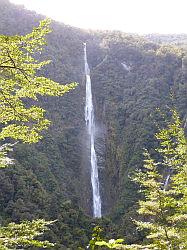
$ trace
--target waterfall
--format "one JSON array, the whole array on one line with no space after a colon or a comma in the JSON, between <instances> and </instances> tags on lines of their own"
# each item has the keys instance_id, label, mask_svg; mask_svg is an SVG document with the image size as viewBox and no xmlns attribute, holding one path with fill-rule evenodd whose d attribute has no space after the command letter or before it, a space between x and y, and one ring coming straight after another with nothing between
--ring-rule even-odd
<instances>
[{"instance_id":1,"label":"waterfall","mask_svg":"<svg viewBox=\"0 0 187 250\"><path fill-rule=\"evenodd\" d=\"M101 201L99 187L99 180L98 173L97 158L95 150L95 127L94 114L94 110L92 98L91 82L89 65L88 65L87 61L86 44L85 42L84 44L84 61L85 65L86 85L86 93L85 114L85 118L86 124L88 131L89 140L90 144L90 153L91 173L91 180L93 196L93 216L96 217L101 217Z\"/></svg>"},{"instance_id":2,"label":"waterfall","mask_svg":"<svg viewBox=\"0 0 187 250\"><path fill-rule=\"evenodd\" d=\"M164 183L164 190L166 190L167 186L168 186L171 174L168 174Z\"/></svg>"},{"instance_id":3,"label":"waterfall","mask_svg":"<svg viewBox=\"0 0 187 250\"><path fill-rule=\"evenodd\" d=\"M120 64L124 67L124 69L129 72L130 72L131 68L130 66L129 66L124 62Z\"/></svg>"},{"instance_id":4,"label":"waterfall","mask_svg":"<svg viewBox=\"0 0 187 250\"><path fill-rule=\"evenodd\" d=\"M186 116L184 124L184 130L187 126L187 116Z\"/></svg>"}]
</instances>

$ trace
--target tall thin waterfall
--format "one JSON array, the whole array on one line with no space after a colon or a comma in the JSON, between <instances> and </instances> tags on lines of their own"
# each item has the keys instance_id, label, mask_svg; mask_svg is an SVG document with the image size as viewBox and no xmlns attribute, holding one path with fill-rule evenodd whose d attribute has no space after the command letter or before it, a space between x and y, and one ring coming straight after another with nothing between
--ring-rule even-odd
<instances>
[{"instance_id":1,"label":"tall thin waterfall","mask_svg":"<svg viewBox=\"0 0 187 250\"><path fill-rule=\"evenodd\" d=\"M93 195L93 216L96 217L101 217L101 201L99 187L99 181L98 172L97 159L95 149L95 127L94 114L94 110L92 98L91 82L90 75L90 70L87 62L86 43L84 43L84 61L85 65L86 85L86 94L85 115L85 119L88 131L90 146L90 151L91 171L91 180Z\"/></svg>"},{"instance_id":2,"label":"tall thin waterfall","mask_svg":"<svg viewBox=\"0 0 187 250\"><path fill-rule=\"evenodd\" d=\"M164 189L165 191L168 186L171 174L169 173L166 178L164 184Z\"/></svg>"}]
</instances>

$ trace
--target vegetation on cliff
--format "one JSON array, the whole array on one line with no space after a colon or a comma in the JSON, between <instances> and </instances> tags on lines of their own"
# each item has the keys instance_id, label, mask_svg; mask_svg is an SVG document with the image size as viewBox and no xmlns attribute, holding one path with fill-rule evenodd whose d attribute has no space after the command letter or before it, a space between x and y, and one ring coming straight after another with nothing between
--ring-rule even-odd
<instances>
[{"instance_id":1,"label":"vegetation on cliff","mask_svg":"<svg viewBox=\"0 0 187 250\"><path fill-rule=\"evenodd\" d=\"M156 148L158 143L154 136L156 130L155 121L161 120L156 111L158 107L163 111L174 103L180 113L183 125L185 125L187 105L187 76L183 62L184 52L181 48L167 45L156 44L140 37L118 32L96 32L86 31L52 22L51 27L53 31L47 35L48 43L45 52L37 57L44 61L49 58L52 62L39 71L42 75L60 83L79 82L78 87L63 98L45 97L38 97L39 105L46 110L46 118L52 121L49 130L43 133L43 139L35 145L17 144L11 157L15 159L15 165L11 168L0 170L0 200L1 224L5 225L11 221L17 222L41 218L49 220L57 219L56 223L51 226L51 232L46 234L48 241L57 242L56 249L76 249L87 245L91 235L92 229L96 223L105 228L108 239L126 238L126 243L136 243L142 241L146 235L135 228L130 218L138 220L141 216L137 214L137 202L141 197L136 184L129 180L129 175L137 169L142 169L143 163L143 148L147 148L152 155L152 148ZM105 217L98 221L93 220L90 216L92 214L91 209L90 181L86 166L84 133L85 129L84 115L85 87L83 53L83 42L87 42L88 60L91 71L93 94L98 130L98 136L96 146L98 158L103 210ZM7 35L23 35L30 32L43 17L11 4L6 0L0 0L0 33Z\"/></svg>"},{"instance_id":2,"label":"vegetation on cliff","mask_svg":"<svg viewBox=\"0 0 187 250\"><path fill-rule=\"evenodd\" d=\"M173 111L171 121L155 135L160 145L154 150L154 159L146 149L144 153L144 163L143 168L134 175L133 180L139 184L139 191L144 194L143 198L139 202L139 206L138 213L142 216L141 220L135 220L134 222L139 230L144 230L146 237L142 244L122 245L122 239L105 241L98 237L94 236L93 240L90 243L94 242L93 247L90 249L97 249L97 246L115 249L131 249L135 250L142 249L160 249L164 250L185 249L187 248L187 179L187 144L184 133L184 130L181 125L179 117L176 111Z\"/></svg>"},{"instance_id":3,"label":"vegetation on cliff","mask_svg":"<svg viewBox=\"0 0 187 250\"><path fill-rule=\"evenodd\" d=\"M8 138L29 143L37 142L41 137L40 132L48 127L50 121L44 118L44 114L45 110L38 106L34 105L29 105L28 99L33 99L36 103L39 95L43 96L48 95L54 96L63 95L75 86L75 84L61 85L47 78L36 75L37 72L40 68L48 63L48 61L39 62L35 57L37 53L42 51L42 47L45 43L45 37L48 32L49 34L49 21L45 20L40 23L39 27L33 29L32 33L22 36L12 36L0 35L0 49L1 53L0 58L0 80L1 84L0 89L0 113L1 127L0 138L2 143ZM46 241L39 241L34 238L40 236L52 222L47 222L43 220L35 220L31 222L25 221L20 224L10 223L4 227L0 226L0 248L5 250L24 246L50 247L55 245ZM5 143L1 145L0 152L0 167L4 168L13 163L12 159L8 158L7 152L11 150L12 143Z\"/></svg>"}]
</instances>

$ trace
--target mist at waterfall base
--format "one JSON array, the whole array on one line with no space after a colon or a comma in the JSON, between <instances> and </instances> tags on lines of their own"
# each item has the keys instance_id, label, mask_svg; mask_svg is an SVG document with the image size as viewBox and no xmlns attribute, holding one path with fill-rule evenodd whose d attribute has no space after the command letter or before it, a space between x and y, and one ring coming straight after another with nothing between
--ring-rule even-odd
<instances>
[{"instance_id":1,"label":"mist at waterfall base","mask_svg":"<svg viewBox=\"0 0 187 250\"><path fill-rule=\"evenodd\" d=\"M98 173L97 158L95 150L95 127L94 110L92 98L91 80L90 75L90 70L87 61L86 43L84 43L84 62L85 66L86 86L86 93L85 114L85 118L88 135L88 139L90 143L90 153L91 173L91 182L92 186L93 202L93 215L96 219L101 217L101 201L99 185L99 178Z\"/></svg>"}]
</instances>

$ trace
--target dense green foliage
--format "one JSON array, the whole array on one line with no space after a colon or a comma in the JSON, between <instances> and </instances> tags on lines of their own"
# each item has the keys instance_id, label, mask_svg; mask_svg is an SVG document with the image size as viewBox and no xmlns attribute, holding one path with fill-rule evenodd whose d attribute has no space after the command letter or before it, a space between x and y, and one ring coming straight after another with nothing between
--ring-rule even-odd
<instances>
[{"instance_id":1,"label":"dense green foliage","mask_svg":"<svg viewBox=\"0 0 187 250\"><path fill-rule=\"evenodd\" d=\"M47 233L47 239L52 242L57 242L56 249L77 249L79 245L83 247L88 244L95 221L87 215L91 215L91 190L89 173L87 165L85 137L84 106L85 94L84 79L83 42L87 42L88 60L91 70L94 101L98 130L98 135L96 148L98 159L101 188L103 213L109 216L97 222L106 230L107 239L126 238L127 243L139 243L145 235L136 229L130 218L134 218L138 220L141 216L136 213L137 207L136 202L141 196L137 191L137 186L127 178L134 170L142 167L143 158L142 156L143 148L151 149L158 145L154 137L156 129L154 121L160 119L155 112L157 107L163 109L174 101L185 124L187 105L187 77L182 65L183 54L181 49L166 45L162 46L145 40L140 37L118 32L90 32L52 22L52 33L47 35L48 43L45 51L39 56L42 61L51 60L52 62L39 71L42 75L60 83L79 82L79 86L66 96L56 98L50 97L39 97L38 100L41 107L46 110L47 119L52 121L50 128L43 135L43 139L35 145L17 144L11 158L15 158L15 167L1 170L0 179L0 199L1 223L5 224L11 221L31 220L35 218L45 218L49 220L58 220L52 227L51 233ZM0 33L6 35L25 34L31 32L33 26L37 26L42 17L33 12L29 12L11 4L6 0L0 0ZM126 70L122 63L126 63L130 70ZM175 99L170 99L171 90Z\"/></svg>"},{"instance_id":2,"label":"dense green foliage","mask_svg":"<svg viewBox=\"0 0 187 250\"><path fill-rule=\"evenodd\" d=\"M54 244L50 243L47 241L42 241L36 240L36 238L44 233L44 231L49 230L47 226L48 226L53 222L47 222L43 220L39 219L41 220L35 220L31 222L27 221L20 223L21 224L10 223L5 227L0 227L0 249L3 250L13 249L23 247L27 247L32 246L45 248L54 246Z\"/></svg>"},{"instance_id":3,"label":"dense green foliage","mask_svg":"<svg viewBox=\"0 0 187 250\"><path fill-rule=\"evenodd\" d=\"M185 138L183 129L181 126L178 115L175 110L172 116L172 121L167 126L167 127L159 131L156 135L157 140L160 142L160 146L156 150L160 156L159 161L152 158L148 152L145 152L144 171L137 174L135 181L139 183L145 195L145 199L139 202L140 207L138 212L145 216L145 221L141 221L136 222L140 229L148 229L148 233L147 237L152 245L153 249L187 249L187 167L187 143Z\"/></svg>"},{"instance_id":4,"label":"dense green foliage","mask_svg":"<svg viewBox=\"0 0 187 250\"><path fill-rule=\"evenodd\" d=\"M187 165L187 143L184 135L184 131L181 125L180 120L176 111L173 111L172 118L165 128L160 130L156 135L159 145L155 151L160 155L154 160L146 149L144 153L144 168L135 174L134 181L140 185L140 191L144 193L144 199L139 201L139 206L138 213L144 216L141 221L134 221L140 230L146 230L146 236L147 240L141 245L122 245L122 239L105 241L98 237L93 236L91 243L94 242L92 249L97 249L97 246L115 249L147 249L145 250L153 249L155 250L160 249L164 250L187 249Z\"/></svg>"},{"instance_id":5,"label":"dense green foliage","mask_svg":"<svg viewBox=\"0 0 187 250\"><path fill-rule=\"evenodd\" d=\"M41 53L42 48L46 41L45 35L49 32L49 21L45 20L40 23L39 27L33 29L32 33L30 33L24 36L10 36L0 35L0 49L1 53L0 58L0 104L0 118L2 125L0 135L0 139L10 138L27 142L37 142L40 137L41 139L40 132L48 127L50 121L44 118L44 114L45 110L35 105L29 105L28 99L38 100L38 96L50 95L51 96L60 96L67 92L76 85L61 85L45 77L36 75L37 72L44 66L50 62L48 61L40 61L36 59L37 53Z\"/></svg>"},{"instance_id":6,"label":"dense green foliage","mask_svg":"<svg viewBox=\"0 0 187 250\"><path fill-rule=\"evenodd\" d=\"M37 106L30 106L24 102L26 98L26 102L30 98L38 101L38 95L50 95L55 96L62 95L67 92L75 86L75 84L73 84L66 86L61 85L47 78L36 76L36 71L49 62L45 61L39 63L32 55L42 51L42 47L45 41L45 36L49 31L49 20L40 21L40 26L33 29L32 33L22 36L0 36L0 49L1 53L0 58L0 80L1 84L0 91L0 97L1 101L0 108L1 113L0 118L2 124L0 135L1 140L7 137L13 139L18 139L24 142L37 142L41 137L39 133L49 125L49 120L44 119L44 110ZM42 247L51 247L55 245L46 241L41 241L34 239L38 236L42 235L47 228L46 226L52 224L43 220L33 220L32 222L26 221L20 224L10 223L6 226L0 228L0 248L5 250L18 248L31 246ZM0 149L0 168L5 168L14 162L7 155L8 151L12 150L11 146L14 146L10 144L3 144Z\"/></svg>"}]
</instances>

